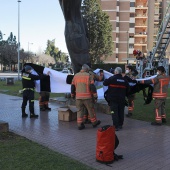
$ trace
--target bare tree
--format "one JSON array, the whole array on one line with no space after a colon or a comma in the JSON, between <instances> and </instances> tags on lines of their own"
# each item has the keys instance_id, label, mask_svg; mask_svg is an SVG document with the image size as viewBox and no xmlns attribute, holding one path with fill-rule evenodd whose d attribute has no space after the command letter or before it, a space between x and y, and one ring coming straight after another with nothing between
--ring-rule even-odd
<instances>
[{"instance_id":1,"label":"bare tree","mask_svg":"<svg viewBox=\"0 0 170 170\"><path fill-rule=\"evenodd\" d=\"M33 58L35 59L34 62L35 63L45 66L49 66L49 64L55 64L55 59L52 57L48 55L43 53L39 53L36 57Z\"/></svg>"}]
</instances>

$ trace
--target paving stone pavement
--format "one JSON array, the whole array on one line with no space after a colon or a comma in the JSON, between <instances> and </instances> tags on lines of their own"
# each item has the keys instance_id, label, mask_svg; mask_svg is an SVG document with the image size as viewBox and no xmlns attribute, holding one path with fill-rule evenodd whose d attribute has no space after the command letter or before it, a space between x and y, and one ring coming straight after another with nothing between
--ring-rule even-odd
<instances>
[{"instance_id":1,"label":"paving stone pavement","mask_svg":"<svg viewBox=\"0 0 170 170\"><path fill-rule=\"evenodd\" d=\"M96 140L97 128L94 128L90 125L86 125L86 129L81 131L77 130L76 121L66 122L58 121L58 113L57 108L62 105L55 102L50 102L50 106L53 110L49 112L39 112L38 101L35 102L35 113L40 115L38 119L21 118L21 108L22 98L14 96L4 95L6 94L0 94L0 120L5 121L9 123L9 130L47 147L55 151L59 152L79 161L95 169L100 170L108 170L112 169L121 170L164 170L170 170L170 127L164 125L159 127L151 126L149 122L140 121L127 118L125 118L124 128L116 133L119 139L120 143L118 147L115 152L118 154L123 154L124 158L125 159L115 162L109 166L96 162L95 158L96 148ZM97 117L103 122L98 127L109 124L113 124L110 115L104 114L97 111ZM28 105L27 107L27 114L28 112Z\"/></svg>"}]
</instances>

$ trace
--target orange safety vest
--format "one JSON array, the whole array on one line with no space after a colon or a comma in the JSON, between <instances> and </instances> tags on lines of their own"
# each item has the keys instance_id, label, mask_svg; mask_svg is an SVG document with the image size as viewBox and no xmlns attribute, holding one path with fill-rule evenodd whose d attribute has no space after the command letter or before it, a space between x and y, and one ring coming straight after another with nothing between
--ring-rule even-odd
<instances>
[{"instance_id":1,"label":"orange safety vest","mask_svg":"<svg viewBox=\"0 0 170 170\"><path fill-rule=\"evenodd\" d=\"M76 91L76 99L88 99L92 98L92 92L90 90L90 84L94 84L94 81L92 76L90 76L90 74L86 72L82 71L81 71L75 75L72 81L72 85L75 85ZM96 95L97 97L97 94L93 94L94 97Z\"/></svg>"},{"instance_id":2,"label":"orange safety vest","mask_svg":"<svg viewBox=\"0 0 170 170\"><path fill-rule=\"evenodd\" d=\"M161 99L166 98L168 93L167 94L169 82L169 77L168 77L164 75L161 75L159 76L154 79L152 79L152 80L154 84L154 90L152 96L154 98L159 98ZM155 81L158 81L158 83L155 83Z\"/></svg>"}]
</instances>

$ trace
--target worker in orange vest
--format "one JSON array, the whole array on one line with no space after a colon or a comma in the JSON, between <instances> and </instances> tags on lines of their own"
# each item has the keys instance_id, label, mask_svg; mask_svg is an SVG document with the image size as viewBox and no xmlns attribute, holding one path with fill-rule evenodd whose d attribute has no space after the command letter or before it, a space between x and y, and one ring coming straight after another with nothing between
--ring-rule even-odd
<instances>
[{"instance_id":1,"label":"worker in orange vest","mask_svg":"<svg viewBox=\"0 0 170 170\"><path fill-rule=\"evenodd\" d=\"M99 71L99 75L93 72L93 70L89 67L88 73L93 77L94 81L103 81L104 79L104 73L102 69ZM84 108L84 112L83 121L85 124L90 124L91 123L90 119L90 115L89 115L87 110L85 106Z\"/></svg>"},{"instance_id":2,"label":"worker in orange vest","mask_svg":"<svg viewBox=\"0 0 170 170\"><path fill-rule=\"evenodd\" d=\"M90 119L93 127L99 126L98 125L102 122L99 120L97 120L96 115L94 108L94 102L97 102L97 92L96 88L94 84L94 80L92 76L88 73L89 67L87 64L84 64L80 72L76 74L75 75L72 81L71 88L71 97L76 99L76 107L78 108L77 115L77 121L78 129L81 130L85 128L85 126L83 122L84 109L84 105L86 107L90 116Z\"/></svg>"},{"instance_id":3,"label":"worker in orange vest","mask_svg":"<svg viewBox=\"0 0 170 170\"><path fill-rule=\"evenodd\" d=\"M166 117L165 108L165 104L168 92L169 78L165 73L165 68L163 66L159 66L157 69L157 76L154 78L149 80L145 80L139 81L139 83L148 84L154 84L154 88L152 96L155 100L154 106L155 114L155 122L152 122L151 125L162 125L162 123L166 123Z\"/></svg>"}]
</instances>

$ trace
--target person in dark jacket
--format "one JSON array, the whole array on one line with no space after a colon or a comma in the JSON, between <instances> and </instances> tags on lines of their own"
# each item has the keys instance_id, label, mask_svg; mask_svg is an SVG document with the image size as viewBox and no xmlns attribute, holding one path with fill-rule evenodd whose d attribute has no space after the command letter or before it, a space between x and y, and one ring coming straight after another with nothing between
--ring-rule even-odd
<instances>
[{"instance_id":1,"label":"person in dark jacket","mask_svg":"<svg viewBox=\"0 0 170 170\"><path fill-rule=\"evenodd\" d=\"M135 80L138 73L131 65L128 65L126 68L125 75L124 77L128 82L134 84L132 83L137 83L137 81ZM131 117L134 109L134 104L135 94L132 94L127 96L128 102L128 114L125 116L130 117Z\"/></svg>"},{"instance_id":2,"label":"person in dark jacket","mask_svg":"<svg viewBox=\"0 0 170 170\"><path fill-rule=\"evenodd\" d=\"M41 76L32 74L31 75L32 67L28 65L26 65L23 70L22 73L22 79L23 93L23 97L22 108L21 106L22 110L22 117L25 118L23 117L28 117L28 114L25 113L25 109L27 105L27 101L29 101L29 108L30 114L30 118L38 118L38 114L37 116L34 112L34 95L35 81L38 80L42 79L47 75L39 75ZM48 72L47 74L48 76L50 72Z\"/></svg>"},{"instance_id":3,"label":"person in dark jacket","mask_svg":"<svg viewBox=\"0 0 170 170\"><path fill-rule=\"evenodd\" d=\"M49 106L50 93L51 92L47 91L48 87L49 84L45 82L50 82L50 76L46 76L41 80L40 81L40 86L41 90L39 94L40 94L39 101L40 112L41 111L51 111L51 108Z\"/></svg>"},{"instance_id":4,"label":"person in dark jacket","mask_svg":"<svg viewBox=\"0 0 170 170\"><path fill-rule=\"evenodd\" d=\"M40 94L39 101L40 112L41 111L51 111L51 107L50 109L49 104L50 93L46 91L42 91L38 94Z\"/></svg>"},{"instance_id":5,"label":"person in dark jacket","mask_svg":"<svg viewBox=\"0 0 170 170\"><path fill-rule=\"evenodd\" d=\"M114 127L115 125L116 131L117 131L122 128L124 120L124 112L125 102L125 98L129 91L129 85L127 80L123 77L122 76L122 70L120 67L116 67L114 72L115 74L107 79L104 80L103 84L104 86L108 86L108 89L106 95L107 101L109 101L110 108L113 122Z\"/></svg>"}]
</instances>

